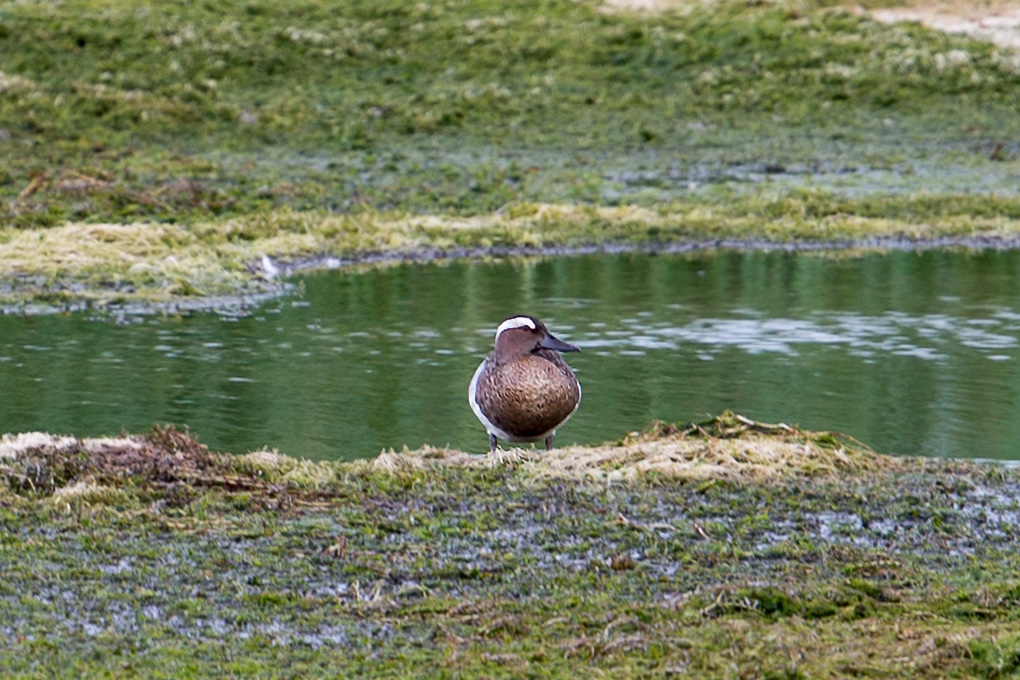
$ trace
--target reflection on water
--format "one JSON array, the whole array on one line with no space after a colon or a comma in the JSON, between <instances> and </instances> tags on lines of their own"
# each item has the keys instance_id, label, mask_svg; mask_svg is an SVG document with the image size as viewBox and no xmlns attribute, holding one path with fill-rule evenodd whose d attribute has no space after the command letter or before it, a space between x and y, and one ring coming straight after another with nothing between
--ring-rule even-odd
<instances>
[{"instance_id":1,"label":"reflection on water","mask_svg":"<svg viewBox=\"0 0 1020 680\"><path fill-rule=\"evenodd\" d=\"M385 448L426 443L485 451L486 437L466 404L467 384L479 360L490 350L495 326L507 315L524 311L542 318L558 336L585 350L568 357L584 387L584 402L556 441L593 443L614 439L655 419L689 421L731 408L753 418L842 431L885 451L922 455L1020 459L1020 421L1012 417L1020 378L1020 253L897 253L854 258L778 253L601 256L397 266L368 272L323 272L303 278L301 295L270 302L248 317L209 314L180 318L146 318L125 327L80 316L0 317L0 431L39 429L87 435L146 430L153 423L188 425L211 446L241 453L266 445L294 455L322 458L366 456Z\"/></svg>"}]
</instances>

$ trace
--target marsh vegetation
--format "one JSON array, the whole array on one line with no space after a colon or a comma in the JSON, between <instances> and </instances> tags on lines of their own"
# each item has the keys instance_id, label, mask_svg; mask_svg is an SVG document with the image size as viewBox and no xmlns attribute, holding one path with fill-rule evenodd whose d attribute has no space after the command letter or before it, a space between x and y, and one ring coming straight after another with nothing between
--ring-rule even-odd
<instances>
[{"instance_id":1,"label":"marsh vegetation","mask_svg":"<svg viewBox=\"0 0 1020 680\"><path fill-rule=\"evenodd\" d=\"M818 0L658 2L650 13L588 0L453 1L147 2L68 0L60 3L0 2L0 298L7 311L143 306L176 312L284 292L278 275L306 266L451 255L704 244L879 247L908 243L1015 246L1020 235L1020 55L1008 47L911 23L881 23L855 4ZM295 459L271 450L215 452L173 427L106 440L11 435L0 441L0 664L9 677L394 677L412 672L429 677L836 677L1008 677L1020 671L1017 477L1003 467L878 455L847 436L759 423L728 413L697 425L655 425L599 447L570 447L512 468L490 466L462 452L428 447L347 463Z\"/></svg>"}]
</instances>

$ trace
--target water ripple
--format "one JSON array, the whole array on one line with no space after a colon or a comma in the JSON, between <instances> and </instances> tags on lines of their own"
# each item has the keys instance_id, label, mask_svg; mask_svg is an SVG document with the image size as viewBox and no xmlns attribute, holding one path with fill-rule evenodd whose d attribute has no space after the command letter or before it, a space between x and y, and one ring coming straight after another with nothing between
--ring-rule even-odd
<instances>
[{"instance_id":1,"label":"water ripple","mask_svg":"<svg viewBox=\"0 0 1020 680\"><path fill-rule=\"evenodd\" d=\"M711 360L710 353L734 347L752 355L771 352L793 357L799 355L798 346L817 345L845 346L855 356L868 357L881 353L915 357L927 361L946 360L948 347L956 345L977 350L998 350L987 357L999 361L1011 357L1001 352L1018 346L1018 338L1012 333L1015 314L1007 310L993 310L987 318L961 318L943 314L911 315L900 312L889 312L882 315L865 315L853 313L816 313L803 318L756 318L747 310L732 310L740 318L694 318L682 325L634 317L621 320L622 329L603 330L605 324L592 324L576 343L586 349L609 349L624 352L665 350L678 351L685 343L707 347L698 351L699 358Z\"/></svg>"}]
</instances>

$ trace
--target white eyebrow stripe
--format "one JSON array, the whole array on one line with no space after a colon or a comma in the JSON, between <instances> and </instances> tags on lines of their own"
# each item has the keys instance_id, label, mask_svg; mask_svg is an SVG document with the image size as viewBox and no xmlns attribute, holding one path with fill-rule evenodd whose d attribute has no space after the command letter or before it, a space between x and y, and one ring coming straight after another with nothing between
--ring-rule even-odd
<instances>
[{"instance_id":1,"label":"white eyebrow stripe","mask_svg":"<svg viewBox=\"0 0 1020 680\"><path fill-rule=\"evenodd\" d=\"M531 318L524 316L520 316L507 319L501 323L496 332L496 338L498 338L502 332L515 328L523 327L527 327L533 330L536 329L535 323Z\"/></svg>"}]
</instances>

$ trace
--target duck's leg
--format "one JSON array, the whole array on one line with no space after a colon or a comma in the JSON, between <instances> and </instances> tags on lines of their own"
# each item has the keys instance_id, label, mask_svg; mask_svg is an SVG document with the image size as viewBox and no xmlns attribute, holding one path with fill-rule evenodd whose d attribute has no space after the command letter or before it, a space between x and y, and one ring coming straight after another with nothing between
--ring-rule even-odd
<instances>
[{"instance_id":1,"label":"duck's leg","mask_svg":"<svg viewBox=\"0 0 1020 680\"><path fill-rule=\"evenodd\" d=\"M550 434L544 439L546 451L550 451L552 448L552 446L554 435Z\"/></svg>"},{"instance_id":2,"label":"duck's leg","mask_svg":"<svg viewBox=\"0 0 1020 680\"><path fill-rule=\"evenodd\" d=\"M508 465L513 466L527 458L527 453L523 450L517 447L504 450L498 448L496 435L490 433L490 455L488 458L490 466Z\"/></svg>"}]
</instances>

